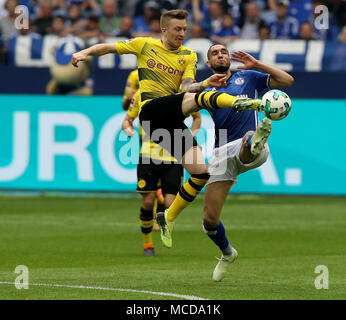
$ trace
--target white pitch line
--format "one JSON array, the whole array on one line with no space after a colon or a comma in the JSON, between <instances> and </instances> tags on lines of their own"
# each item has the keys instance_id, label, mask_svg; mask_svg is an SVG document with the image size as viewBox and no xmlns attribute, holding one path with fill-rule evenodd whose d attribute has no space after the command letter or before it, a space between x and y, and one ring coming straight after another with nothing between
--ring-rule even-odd
<instances>
[{"instance_id":1,"label":"white pitch line","mask_svg":"<svg viewBox=\"0 0 346 320\"><path fill-rule=\"evenodd\" d=\"M30 286L55 287L65 288L84 289L96 290L113 291L127 292L140 293L144 293L163 296L168 296L177 298L181 298L187 300L210 300L205 298L189 295L185 295L177 294L173 293L159 292L144 290L129 289L119 288L112 288L96 287L90 286L74 285L54 284L32 283L27 284ZM0 284L15 285L15 283L13 282L0 281Z\"/></svg>"}]
</instances>

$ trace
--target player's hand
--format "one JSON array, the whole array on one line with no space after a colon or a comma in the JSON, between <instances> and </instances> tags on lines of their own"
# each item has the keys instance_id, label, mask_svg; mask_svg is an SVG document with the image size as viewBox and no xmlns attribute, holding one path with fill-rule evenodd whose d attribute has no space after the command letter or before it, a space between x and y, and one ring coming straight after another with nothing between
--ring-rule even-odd
<instances>
[{"instance_id":1,"label":"player's hand","mask_svg":"<svg viewBox=\"0 0 346 320\"><path fill-rule=\"evenodd\" d=\"M232 53L232 60L235 61L239 62L244 64L244 66L240 66L236 69L246 70L255 68L258 63L258 60L254 58L254 57L247 53L242 51L236 51Z\"/></svg>"},{"instance_id":2,"label":"player's hand","mask_svg":"<svg viewBox=\"0 0 346 320\"><path fill-rule=\"evenodd\" d=\"M134 136L134 132L133 119L127 115L122 124L122 129L129 138L130 136L130 138Z\"/></svg>"},{"instance_id":3,"label":"player's hand","mask_svg":"<svg viewBox=\"0 0 346 320\"><path fill-rule=\"evenodd\" d=\"M134 136L134 131L131 127L127 127L129 128L124 129L124 131L129 138L130 136L130 138Z\"/></svg>"},{"instance_id":4,"label":"player's hand","mask_svg":"<svg viewBox=\"0 0 346 320\"><path fill-rule=\"evenodd\" d=\"M224 74L213 74L212 76L207 79L209 86L214 87L226 87L227 85L227 76Z\"/></svg>"},{"instance_id":5,"label":"player's hand","mask_svg":"<svg viewBox=\"0 0 346 320\"><path fill-rule=\"evenodd\" d=\"M73 66L78 67L78 63L81 61L85 61L86 60L88 55L86 54L88 53L84 53L86 52L82 50L82 51L77 52L72 55L72 59L71 62Z\"/></svg>"}]
</instances>

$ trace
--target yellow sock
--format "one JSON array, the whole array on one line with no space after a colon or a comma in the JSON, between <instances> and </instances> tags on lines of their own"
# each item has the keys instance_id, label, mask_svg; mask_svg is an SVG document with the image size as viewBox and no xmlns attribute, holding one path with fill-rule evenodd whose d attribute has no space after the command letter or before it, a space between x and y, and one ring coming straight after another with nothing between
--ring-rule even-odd
<instances>
[{"instance_id":1,"label":"yellow sock","mask_svg":"<svg viewBox=\"0 0 346 320\"><path fill-rule=\"evenodd\" d=\"M222 93L215 91L204 91L200 93L197 93L195 97L195 101L198 107L203 109L204 108L210 108L215 109L228 107L232 107L234 102L240 98L230 95L226 93Z\"/></svg>"},{"instance_id":2,"label":"yellow sock","mask_svg":"<svg viewBox=\"0 0 346 320\"><path fill-rule=\"evenodd\" d=\"M167 215L167 219L169 222L173 222L182 210L188 206L190 202L192 202L199 193L203 188L209 178L209 174L208 173L204 174L196 175L191 175L190 179L182 186L175 199L171 206L169 207Z\"/></svg>"},{"instance_id":3,"label":"yellow sock","mask_svg":"<svg viewBox=\"0 0 346 320\"><path fill-rule=\"evenodd\" d=\"M153 215L153 210L146 210L142 208L141 207L140 218L140 226L143 238L144 247L148 246L153 245L152 236L152 230L154 222Z\"/></svg>"},{"instance_id":4,"label":"yellow sock","mask_svg":"<svg viewBox=\"0 0 346 320\"><path fill-rule=\"evenodd\" d=\"M158 200L156 196L154 200L153 215L154 219L155 218L157 213L158 204Z\"/></svg>"},{"instance_id":5,"label":"yellow sock","mask_svg":"<svg viewBox=\"0 0 346 320\"><path fill-rule=\"evenodd\" d=\"M145 234L143 232L143 241L144 247L148 247L153 245L152 236L152 232L149 232L151 233Z\"/></svg>"},{"instance_id":6,"label":"yellow sock","mask_svg":"<svg viewBox=\"0 0 346 320\"><path fill-rule=\"evenodd\" d=\"M142 232L144 246L152 244L152 230L151 232L154 222L154 220L148 221L144 221L140 220L140 224Z\"/></svg>"}]
</instances>

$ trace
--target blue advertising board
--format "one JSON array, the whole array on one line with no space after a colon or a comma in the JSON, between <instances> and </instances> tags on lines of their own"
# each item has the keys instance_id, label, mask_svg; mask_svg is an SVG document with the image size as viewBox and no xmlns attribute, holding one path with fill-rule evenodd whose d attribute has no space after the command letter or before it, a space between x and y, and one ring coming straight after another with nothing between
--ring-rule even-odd
<instances>
[{"instance_id":1,"label":"blue advertising board","mask_svg":"<svg viewBox=\"0 0 346 320\"><path fill-rule=\"evenodd\" d=\"M246 51L264 62L278 67L286 71L305 71L309 72L336 71L346 70L346 44L339 42L310 40L312 41L298 40L247 40L239 39L229 43L227 46L231 53L238 50ZM42 37L37 34L30 34L26 36L15 36L9 40L7 44L8 50L8 63L13 66L20 67L49 67L53 58L55 50L61 50L69 54L74 53L84 46L83 40L72 36L62 38L53 35L49 35ZM105 69L133 69L137 67L136 57L133 55L125 55L121 56L112 54L94 58L94 64L96 68ZM185 41L184 45L189 48L195 50L198 56L198 70L207 69L206 60L206 56L207 50L213 42L206 38L193 38ZM104 42L111 43L126 39L123 38L107 38ZM97 43L97 38L88 40L85 46L88 47ZM233 62L233 67L237 68L237 63Z\"/></svg>"},{"instance_id":2,"label":"blue advertising board","mask_svg":"<svg viewBox=\"0 0 346 320\"><path fill-rule=\"evenodd\" d=\"M86 191L134 191L136 187L136 166L139 150L139 138L137 133L131 140L121 131L121 123L126 113L121 109L121 96L82 97L27 95L0 95L0 189L13 190L63 190ZM259 168L243 174L239 176L239 181L232 191L239 193L304 194L346 195L346 170L345 166L346 150L340 144L344 135L343 128L346 113L345 100L313 100L293 99L293 107L290 115L282 121L273 122L273 130L269 140L270 156L267 162ZM210 157L214 141L213 121L207 112L202 111L202 127L196 138L204 150L206 160Z\"/></svg>"}]
</instances>

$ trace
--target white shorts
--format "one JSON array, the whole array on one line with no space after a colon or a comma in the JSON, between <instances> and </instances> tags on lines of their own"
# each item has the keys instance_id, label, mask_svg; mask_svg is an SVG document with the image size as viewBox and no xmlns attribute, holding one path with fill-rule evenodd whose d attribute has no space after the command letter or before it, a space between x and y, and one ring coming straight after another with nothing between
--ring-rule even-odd
<instances>
[{"instance_id":1,"label":"white shorts","mask_svg":"<svg viewBox=\"0 0 346 320\"><path fill-rule=\"evenodd\" d=\"M223 181L233 181L236 183L238 179L237 176L242 173L260 166L267 160L269 153L269 147L267 143L265 144L263 149L256 159L252 163L243 164L239 158L239 154L241 149L242 143L242 138L233 141L228 143L218 148L214 149L211 159L209 161L208 168L210 177L206 185L216 182Z\"/></svg>"}]
</instances>

